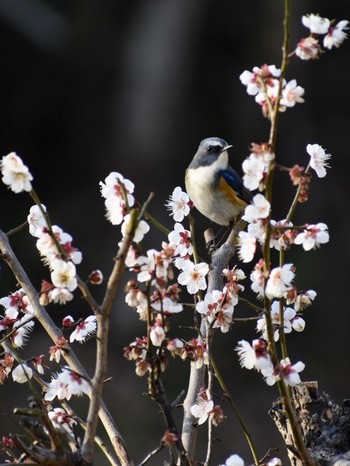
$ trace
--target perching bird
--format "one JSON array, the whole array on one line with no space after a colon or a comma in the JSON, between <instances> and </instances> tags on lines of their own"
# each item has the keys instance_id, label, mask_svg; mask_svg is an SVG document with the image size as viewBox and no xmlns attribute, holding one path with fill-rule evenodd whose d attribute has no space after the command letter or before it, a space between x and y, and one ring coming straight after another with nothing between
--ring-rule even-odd
<instances>
[{"instance_id":1,"label":"perching bird","mask_svg":"<svg viewBox=\"0 0 350 466\"><path fill-rule=\"evenodd\" d=\"M252 196L249 190L244 187L242 179L228 163L228 150L231 146L224 140L216 137L212 137L202 140L194 157L186 171L185 182L186 190L195 207L205 216L214 222L220 225L228 225L235 220L238 215L242 213L247 205L251 200Z\"/></svg>"}]
</instances>

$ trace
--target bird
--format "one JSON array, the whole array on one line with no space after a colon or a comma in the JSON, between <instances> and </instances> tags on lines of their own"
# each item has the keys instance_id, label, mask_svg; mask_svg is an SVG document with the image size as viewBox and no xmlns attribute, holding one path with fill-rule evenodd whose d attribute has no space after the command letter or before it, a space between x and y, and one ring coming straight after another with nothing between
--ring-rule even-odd
<instances>
[{"instance_id":1,"label":"bird","mask_svg":"<svg viewBox=\"0 0 350 466\"><path fill-rule=\"evenodd\" d=\"M224 226L232 224L250 202L252 198L251 192L244 187L242 179L234 169L228 164L228 151L232 146L228 144L225 140L217 137L210 137L201 141L197 151L187 169L185 175L185 185L188 196L197 210L203 215L217 224Z\"/></svg>"}]
</instances>

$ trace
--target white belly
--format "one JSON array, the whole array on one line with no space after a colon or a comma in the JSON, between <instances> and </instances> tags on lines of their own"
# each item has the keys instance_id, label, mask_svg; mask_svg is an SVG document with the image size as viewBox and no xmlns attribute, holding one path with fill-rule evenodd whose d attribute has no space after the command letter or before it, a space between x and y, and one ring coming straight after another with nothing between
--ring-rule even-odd
<instances>
[{"instance_id":1,"label":"white belly","mask_svg":"<svg viewBox=\"0 0 350 466\"><path fill-rule=\"evenodd\" d=\"M241 208L238 206L234 206L226 196L214 191L211 185L212 181L212 170L208 167L201 167L194 169L188 169L186 173L185 183L187 192L195 207L205 216L214 222L220 225L227 225L241 212Z\"/></svg>"}]
</instances>

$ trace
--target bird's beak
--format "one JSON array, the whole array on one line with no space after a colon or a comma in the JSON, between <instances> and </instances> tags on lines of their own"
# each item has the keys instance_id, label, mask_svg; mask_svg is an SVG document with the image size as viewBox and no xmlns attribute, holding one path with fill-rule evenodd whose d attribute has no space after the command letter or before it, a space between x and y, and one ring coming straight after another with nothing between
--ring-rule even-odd
<instances>
[{"instance_id":1,"label":"bird's beak","mask_svg":"<svg viewBox=\"0 0 350 466\"><path fill-rule=\"evenodd\" d=\"M223 149L223 151L225 151L233 147L232 145L226 145Z\"/></svg>"}]
</instances>

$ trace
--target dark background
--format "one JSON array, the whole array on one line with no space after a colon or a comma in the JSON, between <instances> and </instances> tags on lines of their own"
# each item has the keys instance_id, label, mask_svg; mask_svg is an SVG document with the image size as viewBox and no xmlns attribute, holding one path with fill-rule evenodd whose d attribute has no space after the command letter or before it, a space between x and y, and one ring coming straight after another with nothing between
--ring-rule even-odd
<instances>
[{"instance_id":1,"label":"dark background","mask_svg":"<svg viewBox=\"0 0 350 466\"><path fill-rule=\"evenodd\" d=\"M104 220L104 207L98 184L114 169L136 183L136 198L142 202L152 190L156 195L149 211L171 229L173 223L164 208L164 202L175 186L183 184L184 171L202 138L219 135L233 144L232 163L239 171L251 143L268 140L269 124L238 79L242 71L264 63L280 65L281 56L283 3L272 0L247 0L243 2L228 0L72 1L0 0L1 79L0 148L3 155L13 150L22 156L34 176L35 188L50 211L53 222L72 234L75 244L85 255L78 272L84 279L93 268L100 268L108 276L120 236L119 231ZM314 380L338 402L349 396L349 307L346 299L349 286L349 207L349 91L350 45L347 41L342 47L325 53L318 62L291 61L287 79L295 78L306 90L306 103L289 110L281 116L277 149L278 160L284 165L307 164L306 144L319 143L332 154L331 169L325 179L314 177L308 204L298 207L295 223L324 221L330 227L331 242L320 250L302 254L299 249L288 254L287 259L297 265L297 284L302 289L314 289L319 293L315 303L306 313L307 328L303 334L293 333L288 339L291 359L306 362L303 380ZM134 366L122 357L122 348L145 331L135 312L126 306L122 292L113 315L109 365L112 382L106 385L107 402L136 462L158 445L165 427L156 406L143 395L146 389L145 380L134 375ZM255 338L252 324L236 325L229 334L217 336L213 347L221 369L262 456L269 448L283 445L266 412L277 395L276 390L267 387L258 373L240 370L233 350L238 340ZM294 46L309 31L301 25L301 15L313 12L329 18L350 19L349 0L294 0L291 14L291 42ZM224 463L226 457L235 452L243 456L248 464L252 461L237 423L227 407L228 419L214 432L221 441L215 448L214 463ZM1 227L6 231L23 222L32 203L26 195L13 195L3 186L1 190L2 210ZM48 273L40 264L33 240L25 231L11 240L36 287ZM188 363L171 361L172 366L165 376L165 383L171 400L186 386ZM274 218L284 218L294 192L287 177L276 176ZM27 388L8 382L1 390L0 412L11 412L12 406L24 403ZM50 307L52 316L58 323L67 313L78 317L88 314L85 304L78 296L66 309ZM26 349L28 355L47 351L49 344L38 332ZM94 361L94 344L90 343L76 349L92 371ZM1 283L1 296L6 296L15 286L4 265ZM146 245L160 249L161 234L148 235ZM15 428L4 419L1 434ZM237 316L249 315L248 309L237 307ZM198 217L198 230L209 224ZM162 464L158 456L151 464Z\"/></svg>"}]
</instances>

